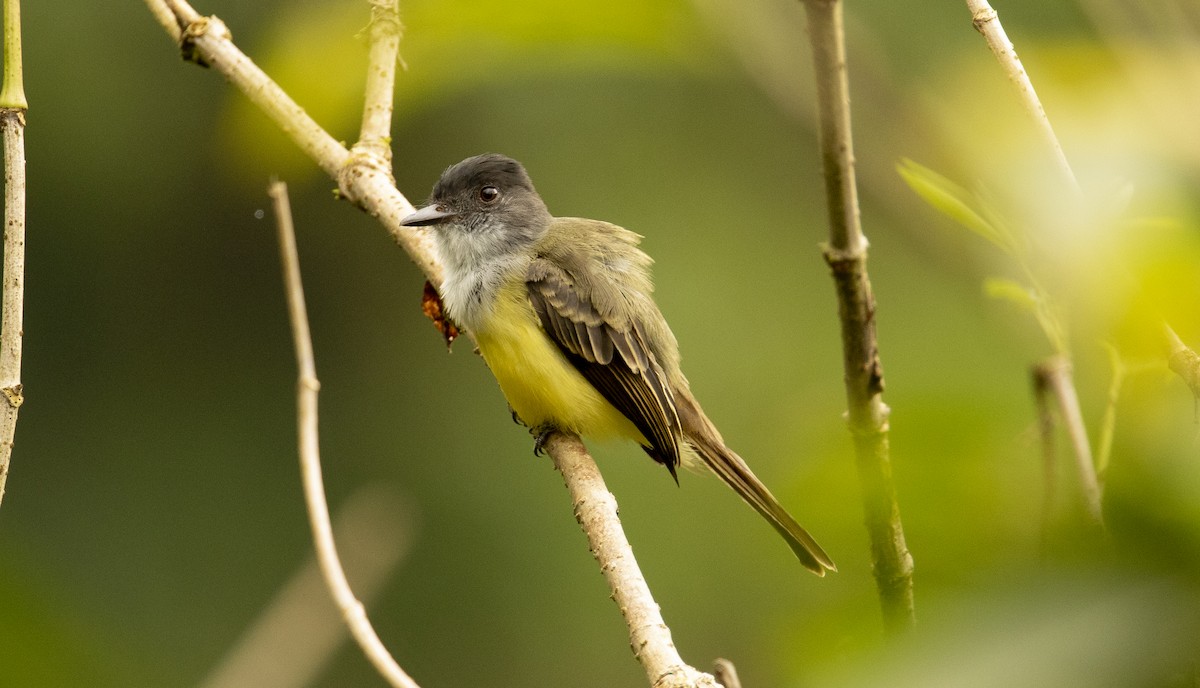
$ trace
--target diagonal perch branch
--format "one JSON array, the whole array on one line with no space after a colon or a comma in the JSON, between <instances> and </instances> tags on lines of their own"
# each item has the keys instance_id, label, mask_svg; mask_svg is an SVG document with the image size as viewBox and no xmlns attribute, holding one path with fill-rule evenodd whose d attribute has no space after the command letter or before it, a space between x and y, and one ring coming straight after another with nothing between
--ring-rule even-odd
<instances>
[{"instance_id":1,"label":"diagonal perch branch","mask_svg":"<svg viewBox=\"0 0 1200 688\"><path fill-rule=\"evenodd\" d=\"M670 632L641 572L619 520L616 500L607 489L597 466L578 437L555 432L548 437L544 447L561 473L571 497L576 518L588 539L591 551L599 564L611 590L613 599L622 611L630 634L630 645L635 656L642 665L653 688L713 688L718 685L712 676L700 672L684 663L673 643Z\"/></svg>"},{"instance_id":2,"label":"diagonal perch branch","mask_svg":"<svg viewBox=\"0 0 1200 688\"><path fill-rule=\"evenodd\" d=\"M227 27L215 17L202 17L183 0L145 0L168 34L186 44L186 54L219 72L263 110L286 134L339 184L340 194L376 218L435 286L441 284L443 272L426 233L399 225L401 219L413 211L413 207L395 186L388 157L377 144L381 135L382 109L370 105L390 96L390 90L377 82L364 111L363 138L349 150L332 138L233 43ZM580 521L629 627L635 655L645 668L653 688L706 688L717 685L711 677L683 663L670 640L670 635L637 567L630 546L622 531L613 499L606 489L594 463L578 439L552 436L545 447L568 486ZM372 69L388 63L387 51L372 51ZM381 0L372 0L373 8L386 4ZM399 30L399 21L390 24Z\"/></svg>"}]
</instances>

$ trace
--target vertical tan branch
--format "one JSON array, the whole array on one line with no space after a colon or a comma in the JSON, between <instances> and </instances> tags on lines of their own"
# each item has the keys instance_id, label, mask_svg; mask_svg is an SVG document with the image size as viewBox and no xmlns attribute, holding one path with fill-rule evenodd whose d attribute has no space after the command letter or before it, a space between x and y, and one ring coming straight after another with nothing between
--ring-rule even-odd
<instances>
[{"instance_id":1,"label":"vertical tan branch","mask_svg":"<svg viewBox=\"0 0 1200 688\"><path fill-rule=\"evenodd\" d=\"M704 688L717 686L714 679L684 663L673 643L670 632L642 574L620 523L616 500L608 490L595 463L578 437L555 432L548 437L544 447L562 476L571 497L576 517L588 539L591 551L599 564L629 631L631 649L642 666L653 688Z\"/></svg>"},{"instance_id":2,"label":"vertical tan branch","mask_svg":"<svg viewBox=\"0 0 1200 688\"><path fill-rule=\"evenodd\" d=\"M417 683L403 671L387 651L372 627L362 604L354 595L346 578L337 553L323 486L319 455L317 400L319 388L299 269L299 263L286 187L282 182L274 182L270 189L276 215L288 308L299 372L297 398L299 449L304 490L318 561L329 590L351 633L375 668L395 688L418 688Z\"/></svg>"},{"instance_id":3,"label":"vertical tan branch","mask_svg":"<svg viewBox=\"0 0 1200 688\"><path fill-rule=\"evenodd\" d=\"M1055 425L1051 403L1048 381L1036 366L1033 370L1033 384L1043 471L1043 490L1041 536L1041 546L1044 553L1048 549L1050 528L1054 511L1054 504L1057 491L1057 479L1055 441Z\"/></svg>"},{"instance_id":4,"label":"vertical tan branch","mask_svg":"<svg viewBox=\"0 0 1200 688\"><path fill-rule=\"evenodd\" d=\"M1035 367L1035 389L1042 390L1039 394L1047 392L1053 396L1057 411L1072 446L1085 512L1090 520L1099 527L1103 525L1101 506L1102 497L1089 442L1073 381L1072 368L1068 359L1062 356L1055 356Z\"/></svg>"},{"instance_id":5,"label":"vertical tan branch","mask_svg":"<svg viewBox=\"0 0 1200 688\"><path fill-rule=\"evenodd\" d=\"M820 145L830 225L830 240L823 252L831 269L839 304L849 425L855 444L856 462L862 488L866 525L870 537L873 568L887 630L894 632L908 630L915 621L912 581L913 561L906 544L893 482L888 439L888 409L882 398L884 383L876 336L875 303L867 270L867 241L861 229L854 171L848 80L846 69L842 7L839 0L809 0L805 3L817 85Z\"/></svg>"},{"instance_id":6,"label":"vertical tan branch","mask_svg":"<svg viewBox=\"0 0 1200 688\"><path fill-rule=\"evenodd\" d=\"M0 88L0 137L2 141L5 174L2 291L0 298L0 388L5 398L0 403L0 503L3 499L14 441L19 407L23 401L21 374L26 214L26 163L24 137L27 102L23 87L23 66L20 33L20 0L4 0L4 65L3 84Z\"/></svg>"}]
</instances>

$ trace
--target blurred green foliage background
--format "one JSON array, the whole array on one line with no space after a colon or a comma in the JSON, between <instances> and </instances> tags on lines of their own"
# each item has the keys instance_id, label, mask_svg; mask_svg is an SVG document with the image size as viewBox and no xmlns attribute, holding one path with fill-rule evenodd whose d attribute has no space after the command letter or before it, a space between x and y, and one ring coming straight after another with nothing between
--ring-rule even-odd
<instances>
[{"instance_id":1,"label":"blurred green foliage background","mask_svg":"<svg viewBox=\"0 0 1200 688\"><path fill-rule=\"evenodd\" d=\"M659 301L680 340L693 389L729 441L832 554L841 572L821 581L803 572L773 532L712 478L684 474L681 488L632 446L595 448L641 563L685 659L704 669L718 655L734 660L746 686L1195 686L1200 580L1200 456L1192 395L1166 368L1158 323L1165 317L1192 347L1200 343L1200 135L1200 11L1184 0L996 0L1089 198L1082 210L1059 190L1051 162L960 2L848 2L849 59L864 225L869 239L898 494L916 569L917 633L892 643L882 635L844 409L836 303L818 247L826 228L802 7L788 0L621 0L587 3L406 0L394 143L399 188L419 203L444 167L476 152L499 151L523 160L553 213L606 219L642 233L656 266ZM172 686L201 684L310 554L294 449L294 369L265 184L273 174L290 183L322 388L322 443L332 509L364 490L385 490L407 552L369 606L377 631L422 686L644 686L558 477L509 417L498 388L464 341L450 355L419 311L422 278L374 221L332 196L333 184L217 75L184 63L142 3L24 2L30 198L23 410L0 525L0 686ZM975 192L1029 240L1034 264L1066 322L1083 409L1095 444L1111 376L1106 343L1134 368L1119 397L1101 543L1082 523L1065 441L1060 438L1056 496L1047 510L1029 369L1052 351L1029 314L983 294L985 277L1021 278L1011 261L922 202L895 171L909 157ZM196 9L225 19L238 43L338 138L355 138L365 63L366 2L205 0ZM343 644L311 686L383 685L354 647ZM297 624L285 646L315 632Z\"/></svg>"}]
</instances>

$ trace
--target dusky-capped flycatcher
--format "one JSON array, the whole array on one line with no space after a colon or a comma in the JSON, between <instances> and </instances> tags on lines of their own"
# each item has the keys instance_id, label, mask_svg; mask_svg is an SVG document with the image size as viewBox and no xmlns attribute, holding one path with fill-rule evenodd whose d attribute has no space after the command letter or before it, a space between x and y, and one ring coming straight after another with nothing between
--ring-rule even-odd
<instances>
[{"instance_id":1,"label":"dusky-capped flycatcher","mask_svg":"<svg viewBox=\"0 0 1200 688\"><path fill-rule=\"evenodd\" d=\"M796 522L737 454L728 448L691 393L680 367L679 345L652 297L651 258L637 247L641 236L609 223L586 219L552 217L521 164L502 155L486 154L467 159L448 168L434 187L430 203L402 220L402 225L431 227L437 253L445 271L440 293L450 318L469 331L517 417L541 440L555 428L594 438L623 437L635 441L678 480L676 467L707 467L733 489L783 536L803 565L821 577L836 566L813 538Z\"/></svg>"}]
</instances>

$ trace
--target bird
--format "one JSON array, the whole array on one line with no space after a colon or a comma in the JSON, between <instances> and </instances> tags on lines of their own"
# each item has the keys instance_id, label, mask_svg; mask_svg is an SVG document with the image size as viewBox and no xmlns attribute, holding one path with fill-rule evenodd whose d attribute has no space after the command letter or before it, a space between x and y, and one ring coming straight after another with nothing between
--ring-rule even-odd
<instances>
[{"instance_id":1,"label":"bird","mask_svg":"<svg viewBox=\"0 0 1200 688\"><path fill-rule=\"evenodd\" d=\"M678 466L711 471L742 498L781 535L804 567L821 577L837 567L818 543L783 507L738 454L728 447L693 395L680 366L679 345L653 297L650 257L638 247L642 236L606 221L552 216L523 166L511 157L492 153L470 157L447 168L436 182L428 203L400 220L402 226L427 228L445 275L439 292L450 320L473 335L479 351L497 381L515 417L535 434L535 452L552 431L566 431L592 439L625 438L636 442L654 461L665 466L678 485Z\"/></svg>"}]
</instances>

